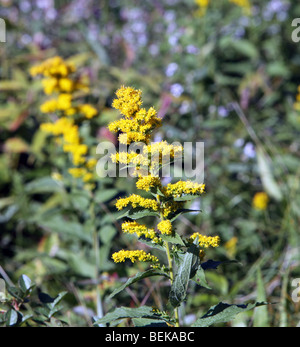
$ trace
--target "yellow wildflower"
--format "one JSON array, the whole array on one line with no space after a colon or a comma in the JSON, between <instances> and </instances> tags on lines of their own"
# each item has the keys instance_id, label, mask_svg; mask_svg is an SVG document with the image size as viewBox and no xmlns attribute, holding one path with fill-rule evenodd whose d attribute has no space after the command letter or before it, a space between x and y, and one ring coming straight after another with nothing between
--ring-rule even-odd
<instances>
[{"instance_id":1,"label":"yellow wildflower","mask_svg":"<svg viewBox=\"0 0 300 347\"><path fill-rule=\"evenodd\" d=\"M258 210L266 210L269 202L269 198L267 194L264 192L258 192L260 193L256 193L253 199L253 201L252 203L254 208Z\"/></svg>"},{"instance_id":2,"label":"yellow wildflower","mask_svg":"<svg viewBox=\"0 0 300 347\"><path fill-rule=\"evenodd\" d=\"M196 232L190 236L189 241L192 242L198 237L199 246L202 247L206 248L211 247L215 248L219 246L220 242L220 237L218 236L214 237L206 236Z\"/></svg>"},{"instance_id":3,"label":"yellow wildflower","mask_svg":"<svg viewBox=\"0 0 300 347\"><path fill-rule=\"evenodd\" d=\"M46 78L42 80L42 84L44 89L45 94L49 95L53 93L55 91L57 91L58 81L56 78L50 77L51 78Z\"/></svg>"},{"instance_id":4,"label":"yellow wildflower","mask_svg":"<svg viewBox=\"0 0 300 347\"><path fill-rule=\"evenodd\" d=\"M97 114L98 113L96 109L92 106L88 104L78 105L79 112L80 112L88 119L94 118Z\"/></svg>"},{"instance_id":5,"label":"yellow wildflower","mask_svg":"<svg viewBox=\"0 0 300 347\"><path fill-rule=\"evenodd\" d=\"M204 193L205 191L205 184L200 184L190 181L180 181L174 184L169 184L165 187L164 192L166 196L180 197L184 194L199 195Z\"/></svg>"},{"instance_id":6,"label":"yellow wildflower","mask_svg":"<svg viewBox=\"0 0 300 347\"><path fill-rule=\"evenodd\" d=\"M58 83L60 91L68 93L70 93L74 91L75 83L69 78L61 78Z\"/></svg>"},{"instance_id":7,"label":"yellow wildflower","mask_svg":"<svg viewBox=\"0 0 300 347\"><path fill-rule=\"evenodd\" d=\"M130 251L128 250L122 250L118 252L117 252L112 255L112 259L113 259L115 263L125 262L126 259L130 259L133 264L136 261L147 262L156 263L159 261L158 258L152 255L146 253L145 251L141 250Z\"/></svg>"},{"instance_id":8,"label":"yellow wildflower","mask_svg":"<svg viewBox=\"0 0 300 347\"><path fill-rule=\"evenodd\" d=\"M170 221L168 220L162 220L157 226L157 228L162 234L167 235L171 235L172 233L172 225Z\"/></svg>"},{"instance_id":9,"label":"yellow wildflower","mask_svg":"<svg viewBox=\"0 0 300 347\"><path fill-rule=\"evenodd\" d=\"M126 87L122 86L116 93L117 97L118 98L114 100L112 105L114 108L119 110L121 114L128 118L133 117L135 113L139 110L141 105L142 105L141 96L141 92L140 90L136 90L130 87Z\"/></svg>"},{"instance_id":10,"label":"yellow wildflower","mask_svg":"<svg viewBox=\"0 0 300 347\"><path fill-rule=\"evenodd\" d=\"M122 225L122 231L125 233L132 234L136 234L139 238L143 236L147 239L151 239L154 243L159 243L162 241L161 240L157 235L154 229L150 228L152 229L147 228L147 226L140 224L135 221L133 222L124 222Z\"/></svg>"},{"instance_id":11,"label":"yellow wildflower","mask_svg":"<svg viewBox=\"0 0 300 347\"><path fill-rule=\"evenodd\" d=\"M162 207L162 212L164 217L167 218L169 217L169 215L183 208L184 204L184 202L175 202L169 201L165 203L164 203Z\"/></svg>"},{"instance_id":12,"label":"yellow wildflower","mask_svg":"<svg viewBox=\"0 0 300 347\"><path fill-rule=\"evenodd\" d=\"M155 176L150 175L143 177L141 177L139 178L136 184L136 187L139 189L147 191L150 191L151 188L157 187L161 187L161 184L159 176Z\"/></svg>"},{"instance_id":13,"label":"yellow wildflower","mask_svg":"<svg viewBox=\"0 0 300 347\"><path fill-rule=\"evenodd\" d=\"M153 209L151 210L157 211L159 207L159 206L156 200L152 199L147 199L135 194L133 194L128 197L119 199L116 203L116 209L121 210L129 205L130 205L134 208L141 207L148 209Z\"/></svg>"},{"instance_id":14,"label":"yellow wildflower","mask_svg":"<svg viewBox=\"0 0 300 347\"><path fill-rule=\"evenodd\" d=\"M43 113L53 113L57 111L57 101L56 99L52 99L45 102L40 106L40 111Z\"/></svg>"},{"instance_id":15,"label":"yellow wildflower","mask_svg":"<svg viewBox=\"0 0 300 347\"><path fill-rule=\"evenodd\" d=\"M84 176L87 172L84 168L71 168L67 171L75 178L80 178Z\"/></svg>"},{"instance_id":16,"label":"yellow wildflower","mask_svg":"<svg viewBox=\"0 0 300 347\"><path fill-rule=\"evenodd\" d=\"M65 111L71 108L72 106L72 95L70 94L61 94L58 96L57 105L57 109L60 110Z\"/></svg>"}]
</instances>

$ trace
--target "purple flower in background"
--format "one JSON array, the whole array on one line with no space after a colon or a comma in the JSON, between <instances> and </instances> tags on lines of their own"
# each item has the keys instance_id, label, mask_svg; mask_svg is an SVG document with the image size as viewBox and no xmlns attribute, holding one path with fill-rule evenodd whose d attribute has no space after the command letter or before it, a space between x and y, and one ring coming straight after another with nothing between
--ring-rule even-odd
<instances>
[{"instance_id":1,"label":"purple flower in background","mask_svg":"<svg viewBox=\"0 0 300 347\"><path fill-rule=\"evenodd\" d=\"M174 75L178 68L178 64L173 62L174 63L170 63L167 67L165 71L166 76L168 77L172 77Z\"/></svg>"},{"instance_id":2,"label":"purple flower in background","mask_svg":"<svg viewBox=\"0 0 300 347\"><path fill-rule=\"evenodd\" d=\"M256 156L256 152L254 144L250 142L248 142L245 146L243 151L245 156L250 159L255 158Z\"/></svg>"},{"instance_id":3,"label":"purple flower in background","mask_svg":"<svg viewBox=\"0 0 300 347\"><path fill-rule=\"evenodd\" d=\"M182 85L178 83L176 83L172 85L170 89L171 94L176 97L180 97L184 91L184 89Z\"/></svg>"}]
</instances>

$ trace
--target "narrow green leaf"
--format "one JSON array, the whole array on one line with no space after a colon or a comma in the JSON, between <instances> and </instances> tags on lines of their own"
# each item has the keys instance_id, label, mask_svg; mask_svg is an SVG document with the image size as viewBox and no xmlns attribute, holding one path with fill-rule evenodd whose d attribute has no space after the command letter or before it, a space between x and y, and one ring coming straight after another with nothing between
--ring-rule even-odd
<instances>
[{"instance_id":1,"label":"narrow green leaf","mask_svg":"<svg viewBox=\"0 0 300 347\"><path fill-rule=\"evenodd\" d=\"M199 195L185 194L187 195L182 195L184 196L174 198L174 201L180 202L191 201L196 199L200 197Z\"/></svg>"},{"instance_id":2,"label":"narrow green leaf","mask_svg":"<svg viewBox=\"0 0 300 347\"><path fill-rule=\"evenodd\" d=\"M253 327L269 327L269 323L267 306L265 306L254 310L253 325ZM266 301L266 294L262 276L260 267L258 267L257 272L257 300L260 301Z\"/></svg>"},{"instance_id":3,"label":"narrow green leaf","mask_svg":"<svg viewBox=\"0 0 300 347\"><path fill-rule=\"evenodd\" d=\"M50 177L42 177L30 182L31 183L26 184L25 189L25 191L29 194L30 194L51 193L63 191L63 187L55 180Z\"/></svg>"},{"instance_id":4,"label":"narrow green leaf","mask_svg":"<svg viewBox=\"0 0 300 347\"><path fill-rule=\"evenodd\" d=\"M114 310L114 311L107 314L102 318L94 321L94 325L104 324L110 324L112 321L120 319L131 318L146 318L159 319L164 320L159 313L154 312L152 308L147 306L142 306L138 308L133 308L121 307Z\"/></svg>"},{"instance_id":5,"label":"narrow green leaf","mask_svg":"<svg viewBox=\"0 0 300 347\"><path fill-rule=\"evenodd\" d=\"M152 216L159 217L159 213L152 210L146 209L136 208L132 208L134 209L130 209L125 212L120 216L117 218L119 219L127 217L134 220L140 219L146 217Z\"/></svg>"},{"instance_id":6,"label":"narrow green leaf","mask_svg":"<svg viewBox=\"0 0 300 347\"><path fill-rule=\"evenodd\" d=\"M193 327L208 327L214 324L221 323L229 322L235 318L237 314L253 309L260 306L266 305L268 304L264 302L260 303L241 305L232 305L225 303L221 302L215 306L211 307L207 313L196 321L193 325Z\"/></svg>"},{"instance_id":7,"label":"narrow green leaf","mask_svg":"<svg viewBox=\"0 0 300 347\"><path fill-rule=\"evenodd\" d=\"M156 319L140 318L133 318L133 320L132 320L135 327L147 327L151 328L156 327L154 328L163 327L168 327L167 323L164 321Z\"/></svg>"},{"instance_id":8,"label":"narrow green leaf","mask_svg":"<svg viewBox=\"0 0 300 347\"><path fill-rule=\"evenodd\" d=\"M264 188L268 194L269 196L273 197L276 201L281 201L283 197L282 194L281 190L279 186L275 180L271 169L265 154L263 150L260 148L258 148L257 151L258 168L259 168L260 175Z\"/></svg>"},{"instance_id":9,"label":"narrow green leaf","mask_svg":"<svg viewBox=\"0 0 300 347\"><path fill-rule=\"evenodd\" d=\"M175 214L171 215L169 219L170 219L171 222L175 221L175 220L183 214L188 213L195 212L193 213L198 212L202 212L201 210L197 210L185 209L182 209L178 210Z\"/></svg>"},{"instance_id":10,"label":"narrow green leaf","mask_svg":"<svg viewBox=\"0 0 300 347\"><path fill-rule=\"evenodd\" d=\"M109 299L113 298L116 295L122 291L129 286L138 281L148 277L159 276L163 276L168 278L168 276L165 272L152 269L151 269L144 272L140 272L138 273L134 276L128 279L126 283L120 287L116 289L110 294Z\"/></svg>"}]
</instances>

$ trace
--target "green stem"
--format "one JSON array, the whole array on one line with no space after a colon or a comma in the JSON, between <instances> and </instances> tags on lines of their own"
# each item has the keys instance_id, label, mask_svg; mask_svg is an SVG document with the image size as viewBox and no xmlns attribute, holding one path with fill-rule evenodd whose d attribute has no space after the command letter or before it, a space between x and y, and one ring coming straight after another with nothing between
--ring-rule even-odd
<instances>
[{"instance_id":1,"label":"green stem","mask_svg":"<svg viewBox=\"0 0 300 347\"><path fill-rule=\"evenodd\" d=\"M92 221L93 229L93 243L95 259L95 270L96 300L96 310L98 319L103 317L103 312L101 296L99 286L99 273L100 275L99 266L100 254L99 239L97 229L95 225L96 225L96 221L94 207L94 201L92 200L90 207L90 213Z\"/></svg>"},{"instance_id":2,"label":"green stem","mask_svg":"<svg viewBox=\"0 0 300 347\"><path fill-rule=\"evenodd\" d=\"M168 262L169 270L169 272L171 284L172 286L174 279L174 274L172 260L170 252L169 242L165 242L165 245ZM179 327L179 317L178 308L177 306L174 310L175 320L176 321L175 326L178 327Z\"/></svg>"},{"instance_id":3,"label":"green stem","mask_svg":"<svg viewBox=\"0 0 300 347\"><path fill-rule=\"evenodd\" d=\"M164 242L168 263L169 273L171 285L173 284L174 279L174 275L173 264L170 249L169 243L168 242ZM179 317L178 308L177 306L174 310L175 320L175 325L176 327L180 327L179 322ZM162 213L160 213L160 218L162 222L164 219L164 217ZM158 203L160 203L160 198L158 194L156 197Z\"/></svg>"}]
</instances>

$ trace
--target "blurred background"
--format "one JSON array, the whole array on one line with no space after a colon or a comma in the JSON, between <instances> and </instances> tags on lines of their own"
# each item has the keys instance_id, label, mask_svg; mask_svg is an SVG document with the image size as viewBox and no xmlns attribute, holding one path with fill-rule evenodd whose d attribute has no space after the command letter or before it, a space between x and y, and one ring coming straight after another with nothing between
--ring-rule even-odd
<instances>
[{"instance_id":1,"label":"blurred background","mask_svg":"<svg viewBox=\"0 0 300 347\"><path fill-rule=\"evenodd\" d=\"M222 246L206 256L222 261L237 259L238 264L226 264L206 275L212 291L191 285L181 315L184 324L189 325L202 313L221 300L230 303L242 303L255 300L276 303L267 308L241 315L232 322L231 326L297 326L300 321L300 305L292 300L292 280L300 277L299 261L300 181L300 112L298 90L300 83L300 44L292 41L292 19L300 17L300 4L291 0L208 1L198 0L108 0L82 0L66 1L44 0L0 0L0 17L6 21L6 43L0 43L0 274L9 277L13 284L22 273L28 275L40 289L54 295L63 290L68 291L61 315L71 325L90 325L95 311L95 291L93 280L95 266L89 220L86 214L88 198L84 191L56 178L55 173L66 165L67 158L39 128L46 118L38 109L45 99L40 81L31 78L28 69L57 54L76 63L80 73L89 79L91 87L88 100L100 111L94 126L94 141L117 140L106 128L106 124L119 116L111 107L115 91L123 84L143 90L144 107L154 106L164 120L155 138L173 141L205 142L205 181L208 191L203 198L193 203L191 208L201 209L203 213L186 215L178 220L176 227L182 236L198 231L206 235L220 235ZM136 267L114 264L111 259L111 253L136 241L122 235L113 202L117 196L135 192L135 180L107 179L99 180L96 193L97 213L97 228L100 240L99 284L104 312L121 305L134 307L141 304L162 306L165 283L144 282L144 286L137 284L110 301L105 298L128 277L136 273Z\"/></svg>"}]
</instances>

